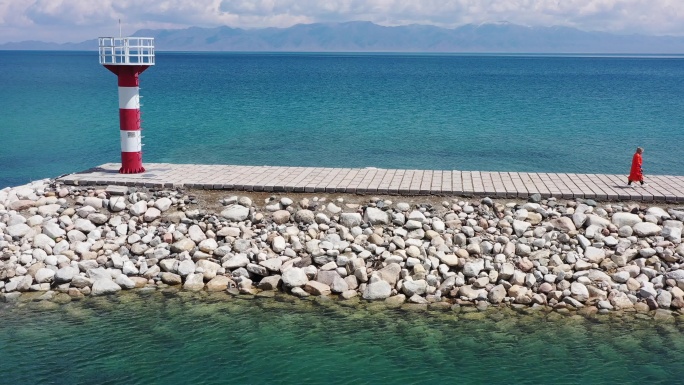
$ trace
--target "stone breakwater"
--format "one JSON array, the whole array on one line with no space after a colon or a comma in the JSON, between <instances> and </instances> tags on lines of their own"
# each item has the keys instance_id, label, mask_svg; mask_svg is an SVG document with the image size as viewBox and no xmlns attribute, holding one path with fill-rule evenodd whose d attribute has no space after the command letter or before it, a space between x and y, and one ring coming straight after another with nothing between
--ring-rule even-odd
<instances>
[{"instance_id":1,"label":"stone breakwater","mask_svg":"<svg viewBox=\"0 0 684 385\"><path fill-rule=\"evenodd\" d=\"M562 201L532 196L528 202L505 202L484 198L429 199L394 197L390 199L354 196L330 197L303 194L292 199L286 196L213 196L215 208L201 208L196 195L179 190L99 189L61 185L49 179L0 191L0 300L15 303L23 296L60 303L137 288L161 289L175 286L188 291L226 291L234 295L284 292L300 297L316 296L384 302L389 306L443 309L468 306L482 310L492 306L554 309L560 312L577 311L590 314L619 310L647 313L664 320L677 318L684 307L684 246L681 242L684 210L624 202L599 204L590 200Z\"/></svg>"}]
</instances>

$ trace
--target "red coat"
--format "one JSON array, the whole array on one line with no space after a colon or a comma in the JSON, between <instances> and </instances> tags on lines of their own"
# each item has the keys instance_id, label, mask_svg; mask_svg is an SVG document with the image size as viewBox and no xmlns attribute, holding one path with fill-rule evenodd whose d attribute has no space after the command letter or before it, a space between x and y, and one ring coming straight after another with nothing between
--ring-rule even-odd
<instances>
[{"instance_id":1,"label":"red coat","mask_svg":"<svg viewBox=\"0 0 684 385\"><path fill-rule=\"evenodd\" d=\"M630 173L628 180L631 181L643 181L642 164L642 157L640 153L635 153L633 157Z\"/></svg>"}]
</instances>

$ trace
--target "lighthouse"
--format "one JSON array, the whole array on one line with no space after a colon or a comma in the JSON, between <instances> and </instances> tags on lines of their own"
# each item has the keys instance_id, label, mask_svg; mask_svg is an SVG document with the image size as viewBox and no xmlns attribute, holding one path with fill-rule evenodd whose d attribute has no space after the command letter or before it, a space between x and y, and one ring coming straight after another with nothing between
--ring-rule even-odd
<instances>
[{"instance_id":1,"label":"lighthouse","mask_svg":"<svg viewBox=\"0 0 684 385\"><path fill-rule=\"evenodd\" d=\"M145 171L142 162L142 144L139 93L139 75L155 63L154 44L154 38L136 37L99 37L99 60L102 65L118 77L118 91L121 153L121 167L118 173L127 174L141 173Z\"/></svg>"}]
</instances>

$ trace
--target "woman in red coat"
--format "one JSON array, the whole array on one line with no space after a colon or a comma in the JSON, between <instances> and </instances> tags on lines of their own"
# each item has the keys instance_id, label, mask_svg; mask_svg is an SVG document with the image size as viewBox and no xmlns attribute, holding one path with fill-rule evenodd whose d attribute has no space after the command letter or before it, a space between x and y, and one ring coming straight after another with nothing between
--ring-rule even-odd
<instances>
[{"instance_id":1,"label":"woman in red coat","mask_svg":"<svg viewBox=\"0 0 684 385\"><path fill-rule=\"evenodd\" d=\"M643 178L642 163L642 158L643 148L638 147L634 155L633 156L630 174L628 178L628 186L631 186L631 183L638 181L643 186L648 186L644 182Z\"/></svg>"}]
</instances>

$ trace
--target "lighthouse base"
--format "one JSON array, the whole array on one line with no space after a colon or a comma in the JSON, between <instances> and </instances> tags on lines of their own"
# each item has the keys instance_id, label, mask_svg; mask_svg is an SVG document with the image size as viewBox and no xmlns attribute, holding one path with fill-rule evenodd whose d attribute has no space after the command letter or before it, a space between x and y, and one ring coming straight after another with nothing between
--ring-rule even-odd
<instances>
[{"instance_id":1,"label":"lighthouse base","mask_svg":"<svg viewBox=\"0 0 684 385\"><path fill-rule=\"evenodd\" d=\"M138 168L126 168L122 166L119 170L119 173L122 174L132 174L143 173L145 172L145 168L141 166Z\"/></svg>"},{"instance_id":2,"label":"lighthouse base","mask_svg":"<svg viewBox=\"0 0 684 385\"><path fill-rule=\"evenodd\" d=\"M122 165L118 172L121 174L131 174L144 173L145 169L142 164L142 152L121 152Z\"/></svg>"}]
</instances>

